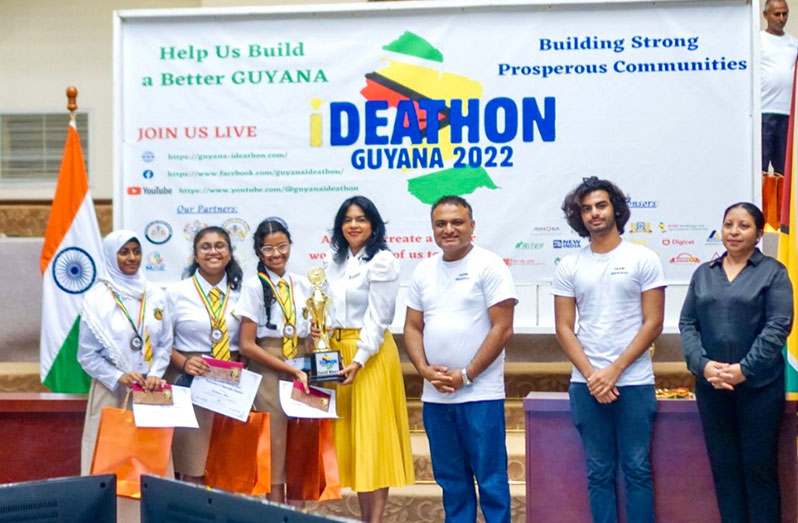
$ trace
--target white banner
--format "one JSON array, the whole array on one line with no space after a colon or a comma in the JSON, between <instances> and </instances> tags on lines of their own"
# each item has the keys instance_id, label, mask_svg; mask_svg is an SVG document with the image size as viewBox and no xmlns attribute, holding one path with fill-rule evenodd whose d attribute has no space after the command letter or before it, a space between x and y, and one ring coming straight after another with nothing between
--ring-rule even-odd
<instances>
[{"instance_id":1,"label":"white banner","mask_svg":"<svg viewBox=\"0 0 798 523\"><path fill-rule=\"evenodd\" d=\"M417 260L437 253L429 223L430 203L444 194L462 194L474 207L476 242L504 257L519 284L548 283L558 260L587 242L570 231L560 209L564 195L588 175L611 179L631 196L632 218L623 237L651 248L661 256L670 283L686 283L697 264L722 251L718 232L724 208L732 202L753 199L753 108L752 10L744 1L540 6L385 5L318 7L313 11L242 11L120 12L117 36L117 87L121 159L115 204L121 212L117 224L143 233L146 275L156 282L176 281L189 260L192 235L207 224L227 227L248 275L255 269L252 233L260 220L277 214L288 222L294 239L292 266L300 272L314 265L326 251L334 214L344 198L361 193L375 201L388 225L389 242L407 280Z\"/></svg>"}]
</instances>

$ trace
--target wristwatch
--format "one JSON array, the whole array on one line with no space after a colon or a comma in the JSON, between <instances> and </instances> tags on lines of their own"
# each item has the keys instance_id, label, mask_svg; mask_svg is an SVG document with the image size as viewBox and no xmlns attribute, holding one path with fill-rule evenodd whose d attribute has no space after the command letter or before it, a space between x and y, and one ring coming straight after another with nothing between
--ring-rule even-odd
<instances>
[{"instance_id":1,"label":"wristwatch","mask_svg":"<svg viewBox=\"0 0 798 523\"><path fill-rule=\"evenodd\" d=\"M473 381L469 379L466 368L462 368L461 371L461 375L464 387L469 387L473 385Z\"/></svg>"}]
</instances>

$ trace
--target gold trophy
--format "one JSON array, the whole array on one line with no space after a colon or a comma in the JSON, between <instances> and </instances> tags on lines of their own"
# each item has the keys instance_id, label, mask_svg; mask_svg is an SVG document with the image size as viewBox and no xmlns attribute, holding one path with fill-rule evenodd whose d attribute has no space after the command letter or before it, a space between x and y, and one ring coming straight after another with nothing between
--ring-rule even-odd
<instances>
[{"instance_id":1,"label":"gold trophy","mask_svg":"<svg viewBox=\"0 0 798 523\"><path fill-rule=\"evenodd\" d=\"M331 299L325 294L321 288L326 279L325 271L321 268L311 268L307 275L309 281L314 287L310 297L306 300L305 317L309 315L313 322L320 332L318 338L314 339L314 348L310 356L309 373L309 380L312 382L343 381L345 378L337 373L343 368L340 352L336 350L330 350L330 343L327 328L327 317L331 304Z\"/></svg>"}]
</instances>

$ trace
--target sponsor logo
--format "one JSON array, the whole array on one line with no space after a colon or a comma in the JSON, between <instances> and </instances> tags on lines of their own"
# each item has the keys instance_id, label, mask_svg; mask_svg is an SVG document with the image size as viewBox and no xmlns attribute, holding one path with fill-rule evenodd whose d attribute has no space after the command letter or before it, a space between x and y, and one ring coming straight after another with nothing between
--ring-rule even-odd
<instances>
[{"instance_id":1,"label":"sponsor logo","mask_svg":"<svg viewBox=\"0 0 798 523\"><path fill-rule=\"evenodd\" d=\"M223 222L222 226L228 233L233 241L237 241L244 240L249 232L250 228L246 221L239 218L232 218Z\"/></svg>"},{"instance_id":2,"label":"sponsor logo","mask_svg":"<svg viewBox=\"0 0 798 523\"><path fill-rule=\"evenodd\" d=\"M545 244L542 242L532 242L518 241L515 245L515 250L539 250L544 248Z\"/></svg>"},{"instance_id":3,"label":"sponsor logo","mask_svg":"<svg viewBox=\"0 0 798 523\"><path fill-rule=\"evenodd\" d=\"M674 257L670 259L670 264L695 264L700 263L700 259L694 256L689 253L683 252Z\"/></svg>"},{"instance_id":4,"label":"sponsor logo","mask_svg":"<svg viewBox=\"0 0 798 523\"><path fill-rule=\"evenodd\" d=\"M662 238L661 242L663 246L678 246L691 245L695 245L695 240L689 239L691 240L686 240L675 238Z\"/></svg>"},{"instance_id":5,"label":"sponsor logo","mask_svg":"<svg viewBox=\"0 0 798 523\"><path fill-rule=\"evenodd\" d=\"M148 258L148 262L145 266L145 270L149 271L158 272L162 272L166 270L165 262L163 258L158 251L154 251Z\"/></svg>"},{"instance_id":6,"label":"sponsor logo","mask_svg":"<svg viewBox=\"0 0 798 523\"><path fill-rule=\"evenodd\" d=\"M561 229L559 226L543 225L545 226L532 226L532 233L537 234L559 234Z\"/></svg>"},{"instance_id":7,"label":"sponsor logo","mask_svg":"<svg viewBox=\"0 0 798 523\"><path fill-rule=\"evenodd\" d=\"M721 257L721 255L720 253L716 251L716 253L715 251L711 257L711 261L715 261L717 259Z\"/></svg>"},{"instance_id":8,"label":"sponsor logo","mask_svg":"<svg viewBox=\"0 0 798 523\"><path fill-rule=\"evenodd\" d=\"M199 231L208 226L209 225L198 220L194 220L194 221L186 223L183 229L184 234L184 238L188 241L193 242L194 237Z\"/></svg>"},{"instance_id":9,"label":"sponsor logo","mask_svg":"<svg viewBox=\"0 0 798 523\"><path fill-rule=\"evenodd\" d=\"M142 192L142 188L137 186L132 186L127 188L127 194L130 195L140 195Z\"/></svg>"},{"instance_id":10,"label":"sponsor logo","mask_svg":"<svg viewBox=\"0 0 798 523\"><path fill-rule=\"evenodd\" d=\"M156 220L149 223L145 226L144 233L146 239L153 244L160 245L165 243L171 239L173 233L171 225L164 221Z\"/></svg>"},{"instance_id":11,"label":"sponsor logo","mask_svg":"<svg viewBox=\"0 0 798 523\"><path fill-rule=\"evenodd\" d=\"M632 243L643 246L647 246L647 239L645 238L632 238L628 240Z\"/></svg>"},{"instance_id":12,"label":"sponsor logo","mask_svg":"<svg viewBox=\"0 0 798 523\"><path fill-rule=\"evenodd\" d=\"M658 207L658 200L633 200L629 199L628 202L628 207L636 209L653 209Z\"/></svg>"},{"instance_id":13,"label":"sponsor logo","mask_svg":"<svg viewBox=\"0 0 798 523\"><path fill-rule=\"evenodd\" d=\"M667 232L667 227L664 222L659 222L658 225L659 228L661 233L663 233Z\"/></svg>"},{"instance_id":14,"label":"sponsor logo","mask_svg":"<svg viewBox=\"0 0 798 523\"><path fill-rule=\"evenodd\" d=\"M707 245L716 244L720 244L722 243L721 236L717 231L713 229L706 239L706 243Z\"/></svg>"},{"instance_id":15,"label":"sponsor logo","mask_svg":"<svg viewBox=\"0 0 798 523\"><path fill-rule=\"evenodd\" d=\"M154 171L147 169L142 172L142 177L145 179L152 179L154 176Z\"/></svg>"},{"instance_id":16,"label":"sponsor logo","mask_svg":"<svg viewBox=\"0 0 798 523\"><path fill-rule=\"evenodd\" d=\"M155 157L154 153L151 151L144 151L141 157L143 161L147 163L152 163L150 162L154 161Z\"/></svg>"},{"instance_id":17,"label":"sponsor logo","mask_svg":"<svg viewBox=\"0 0 798 523\"><path fill-rule=\"evenodd\" d=\"M545 265L544 263L538 260L534 259L522 259L508 258L504 258L503 260L507 266L536 266Z\"/></svg>"},{"instance_id":18,"label":"sponsor logo","mask_svg":"<svg viewBox=\"0 0 798 523\"><path fill-rule=\"evenodd\" d=\"M176 209L177 214L238 214L238 206L227 206L205 205L188 206L184 205L179 205Z\"/></svg>"},{"instance_id":19,"label":"sponsor logo","mask_svg":"<svg viewBox=\"0 0 798 523\"><path fill-rule=\"evenodd\" d=\"M553 262L553 263L556 267L561 261L561 259L560 257L556 257Z\"/></svg>"},{"instance_id":20,"label":"sponsor logo","mask_svg":"<svg viewBox=\"0 0 798 523\"><path fill-rule=\"evenodd\" d=\"M707 227L702 224L666 224L668 225L661 224L660 226L663 232L669 231L670 232L675 232L684 231L688 232L701 231L706 231Z\"/></svg>"},{"instance_id":21,"label":"sponsor logo","mask_svg":"<svg viewBox=\"0 0 798 523\"><path fill-rule=\"evenodd\" d=\"M645 222L640 221L636 222L632 222L630 225L630 233L652 233L651 226L651 222Z\"/></svg>"},{"instance_id":22,"label":"sponsor logo","mask_svg":"<svg viewBox=\"0 0 798 523\"><path fill-rule=\"evenodd\" d=\"M577 239L555 239L552 243L554 249L558 249L581 248L581 240Z\"/></svg>"}]
</instances>

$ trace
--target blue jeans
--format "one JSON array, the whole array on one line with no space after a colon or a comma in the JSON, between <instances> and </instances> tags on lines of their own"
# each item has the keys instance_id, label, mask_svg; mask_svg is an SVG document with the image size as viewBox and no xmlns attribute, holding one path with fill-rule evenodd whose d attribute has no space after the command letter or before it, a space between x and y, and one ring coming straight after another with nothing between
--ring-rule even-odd
<instances>
[{"instance_id":1,"label":"blue jeans","mask_svg":"<svg viewBox=\"0 0 798 523\"><path fill-rule=\"evenodd\" d=\"M581 437L587 462L589 499L594 523L617 523L618 517L615 484L616 468L619 461L624 476L628 522L646 523L655 521L652 477L650 462L650 446L654 418L657 408L654 385L620 386L618 399L608 404L601 404L591 395L585 383L571 383L569 390L572 417Z\"/></svg>"},{"instance_id":2,"label":"blue jeans","mask_svg":"<svg viewBox=\"0 0 798 523\"><path fill-rule=\"evenodd\" d=\"M423 403L423 420L429 441L434 477L443 490L443 503L446 515L446 523L474 523L477 517L477 502L474 484L475 477L479 490L479 502L486 523L509 523L511 519L511 505L507 471L507 459L504 408L504 400L492 400L452 404Z\"/></svg>"}]
</instances>

